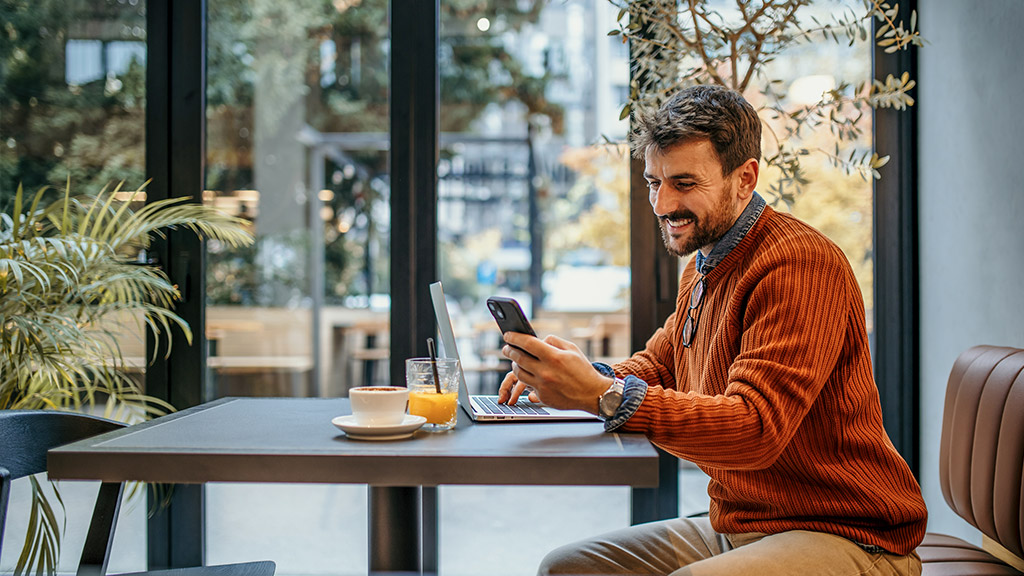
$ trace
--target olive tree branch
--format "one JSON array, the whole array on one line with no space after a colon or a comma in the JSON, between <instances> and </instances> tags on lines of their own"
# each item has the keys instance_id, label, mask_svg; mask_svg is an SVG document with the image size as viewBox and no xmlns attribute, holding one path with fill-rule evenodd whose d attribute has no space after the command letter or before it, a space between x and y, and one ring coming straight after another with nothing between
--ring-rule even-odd
<instances>
[{"instance_id":1,"label":"olive tree branch","mask_svg":"<svg viewBox=\"0 0 1024 576\"><path fill-rule=\"evenodd\" d=\"M708 52L708 46L705 40L699 24L697 20L698 15L711 26L712 31L717 31L717 27L708 20L705 14L698 12L697 7L701 4L700 0L688 0L690 8L689 12L693 26L696 41L693 47L699 54L709 75L717 84L725 86L729 85L719 75L716 67Z\"/></svg>"}]
</instances>

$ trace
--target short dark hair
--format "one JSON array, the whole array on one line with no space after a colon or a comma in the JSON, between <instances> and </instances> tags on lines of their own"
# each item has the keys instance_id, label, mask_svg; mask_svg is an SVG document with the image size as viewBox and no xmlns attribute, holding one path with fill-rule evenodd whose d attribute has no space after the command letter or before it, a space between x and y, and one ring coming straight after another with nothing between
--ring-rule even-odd
<instances>
[{"instance_id":1,"label":"short dark hair","mask_svg":"<svg viewBox=\"0 0 1024 576\"><path fill-rule=\"evenodd\" d=\"M723 175L727 175L751 158L761 161L761 121L753 107L737 92L718 85L699 85L682 90L674 95L653 113L637 115L638 125L632 135L633 152L635 157L642 158L649 149L663 151L677 144L694 140L708 139L711 143L723 168Z\"/></svg>"}]
</instances>

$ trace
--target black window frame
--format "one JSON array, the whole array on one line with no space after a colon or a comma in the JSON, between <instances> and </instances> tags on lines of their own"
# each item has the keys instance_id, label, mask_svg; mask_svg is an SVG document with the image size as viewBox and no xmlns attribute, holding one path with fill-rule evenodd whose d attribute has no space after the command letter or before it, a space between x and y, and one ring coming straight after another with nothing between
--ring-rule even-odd
<instances>
[{"instance_id":1,"label":"black window frame","mask_svg":"<svg viewBox=\"0 0 1024 576\"><path fill-rule=\"evenodd\" d=\"M920 385L919 258L917 132L917 105L904 110L876 109L873 116L873 147L882 155L890 155L890 162L881 169L882 179L874 181L873 229L874 278L874 370L881 401L884 425L894 445L907 462L915 477L920 478ZM888 53L876 44L873 51L872 78L883 78L891 74L897 78L908 71L911 78L918 78L917 53L915 48ZM918 0L903 0L899 3L903 14L916 12ZM872 31L876 33L879 22L876 18Z\"/></svg>"}]
</instances>

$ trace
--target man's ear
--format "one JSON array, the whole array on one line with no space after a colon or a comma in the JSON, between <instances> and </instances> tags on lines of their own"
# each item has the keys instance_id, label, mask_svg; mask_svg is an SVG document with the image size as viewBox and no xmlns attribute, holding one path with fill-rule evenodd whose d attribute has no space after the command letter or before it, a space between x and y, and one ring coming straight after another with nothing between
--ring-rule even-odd
<instances>
[{"instance_id":1,"label":"man's ear","mask_svg":"<svg viewBox=\"0 0 1024 576\"><path fill-rule=\"evenodd\" d=\"M738 194L740 198L746 198L750 196L756 188L759 172L759 160L750 157L746 162L736 169L736 176L738 180Z\"/></svg>"}]
</instances>

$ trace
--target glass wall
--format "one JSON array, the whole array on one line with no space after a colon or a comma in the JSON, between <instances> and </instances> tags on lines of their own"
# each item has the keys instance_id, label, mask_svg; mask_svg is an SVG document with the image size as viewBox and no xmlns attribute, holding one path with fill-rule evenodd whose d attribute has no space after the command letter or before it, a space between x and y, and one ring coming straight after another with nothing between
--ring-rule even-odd
<instances>
[{"instance_id":1,"label":"glass wall","mask_svg":"<svg viewBox=\"0 0 1024 576\"><path fill-rule=\"evenodd\" d=\"M618 117L629 76L626 50L607 34L617 11L608 3L585 0L558 2L464 2L441 0L440 62L441 150L438 171L438 250L440 270L471 393L493 393L511 365L500 355L501 336L484 303L491 294L516 297L540 335L555 334L572 340L596 359L625 358L629 353L629 161L625 150L601 142L624 138L628 125ZM482 487L445 486L440 488L440 571L447 575L534 573L541 557L553 547L597 532L629 525L629 488L516 487L512 477L508 486ZM515 534L515 554L507 554L509 534ZM501 511L481 519L481 510Z\"/></svg>"},{"instance_id":2,"label":"glass wall","mask_svg":"<svg viewBox=\"0 0 1024 576\"><path fill-rule=\"evenodd\" d=\"M382 0L352 3L309 2L287 7L277 2L222 0L208 3L207 168L204 201L251 221L256 244L234 251L211 241L207 257L207 331L210 341L211 397L232 395L340 396L351 386L386 378L389 275L387 143L388 117L387 2Z\"/></svg>"},{"instance_id":3,"label":"glass wall","mask_svg":"<svg viewBox=\"0 0 1024 576\"><path fill-rule=\"evenodd\" d=\"M102 2L42 0L31 2L0 2L0 210L10 213L19 184L29 197L45 185L53 188L43 201L57 200L68 184L73 194L95 194L124 182L123 188L133 191L145 182L144 150L145 126L146 21L144 1ZM142 491L123 505L110 569L116 573L145 569L146 502ZM66 509L67 529L58 570L72 573L77 565L97 485L62 484L59 494ZM111 315L104 316L102 324L90 327L97 333L107 329L115 333L129 376L142 384L145 368L145 341L141 319ZM28 525L32 489L27 479L13 482L0 573L13 572ZM57 497L51 494L50 503L59 511ZM8 229L0 225L0 244Z\"/></svg>"},{"instance_id":4,"label":"glass wall","mask_svg":"<svg viewBox=\"0 0 1024 576\"><path fill-rule=\"evenodd\" d=\"M440 72L442 144L439 175L438 229L441 276L448 296L463 359L471 376L471 389L492 390L509 365L498 360L500 336L483 302L491 295L513 296L520 302L538 332L571 338L596 357L628 356L629 266L628 158L625 148L605 143L624 139L628 122L618 120L619 98L629 79L627 53L606 32L614 18L614 9L599 2L525 3L499 7L482 3L471 9L460 9L462 3L442 1ZM611 343L602 341L603 335L613 335Z\"/></svg>"}]
</instances>

